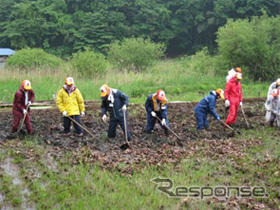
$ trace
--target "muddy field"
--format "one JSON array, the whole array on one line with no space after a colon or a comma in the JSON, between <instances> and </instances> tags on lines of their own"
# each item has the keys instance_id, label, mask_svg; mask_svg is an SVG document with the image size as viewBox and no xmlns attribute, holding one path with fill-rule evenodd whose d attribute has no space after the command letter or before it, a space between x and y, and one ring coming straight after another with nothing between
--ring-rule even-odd
<instances>
[{"instance_id":1,"label":"muddy field","mask_svg":"<svg viewBox=\"0 0 280 210\"><path fill-rule=\"evenodd\" d=\"M133 139L130 143L130 148L124 151L119 148L125 142L123 134L118 126L116 139L107 139L107 131L108 125L101 121L100 103L94 102L88 102L86 106L86 115L82 120L82 124L88 128L88 130L94 134L94 138L87 134L82 137L78 137L73 132L71 136L65 136L63 133L62 118L57 109L37 110L31 110L32 123L35 133L32 137L42 144L48 145L56 151L73 151L73 162L80 161L83 152L88 154L87 160L100 162L103 167L112 169L117 167L117 163L122 162L130 165L144 162L148 164L155 164L169 162L177 163L182 158L195 152L199 151L218 159L220 155L231 154L241 155L243 149L252 144L258 144L258 141L247 141L242 144L237 143L231 140L237 134L226 128L212 117L209 117L210 125L210 129L202 134L196 133L196 124L193 109L196 103L170 103L168 109L168 118L170 122L170 128L180 136L184 147L177 146L175 137L170 132L169 136L165 136L163 131L160 126L156 123L155 132L150 135L144 133L145 123L146 123L145 110L143 105L133 105L129 106L129 126ZM244 102L243 107L251 127L256 128L265 126L264 121L264 99L249 99ZM0 113L0 139L1 143L8 142L7 137L11 128L12 116L10 109L3 109ZM239 110L238 120L234 127L237 130L246 128L246 124ZM223 104L220 101L217 106L217 111L223 121L225 119L224 115L225 113ZM126 167L124 173L132 174L131 167ZM19 135L18 142L24 139L24 135Z\"/></svg>"}]
</instances>

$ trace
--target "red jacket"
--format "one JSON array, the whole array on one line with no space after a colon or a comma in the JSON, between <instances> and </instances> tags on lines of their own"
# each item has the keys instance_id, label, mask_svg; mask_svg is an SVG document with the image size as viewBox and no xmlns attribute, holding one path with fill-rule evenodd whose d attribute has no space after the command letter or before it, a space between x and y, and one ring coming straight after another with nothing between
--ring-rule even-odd
<instances>
[{"instance_id":1,"label":"red jacket","mask_svg":"<svg viewBox=\"0 0 280 210\"><path fill-rule=\"evenodd\" d=\"M229 100L230 102L234 102L239 103L243 100L242 91L241 83L234 77L227 82L225 90L225 99Z\"/></svg>"},{"instance_id":2,"label":"red jacket","mask_svg":"<svg viewBox=\"0 0 280 210\"><path fill-rule=\"evenodd\" d=\"M27 107L27 105L25 103L25 92L21 87L15 94L13 104L13 111L17 111L23 113L23 109L26 109ZM34 99L35 95L33 91L31 90L29 90L28 93L28 101L34 102Z\"/></svg>"}]
</instances>

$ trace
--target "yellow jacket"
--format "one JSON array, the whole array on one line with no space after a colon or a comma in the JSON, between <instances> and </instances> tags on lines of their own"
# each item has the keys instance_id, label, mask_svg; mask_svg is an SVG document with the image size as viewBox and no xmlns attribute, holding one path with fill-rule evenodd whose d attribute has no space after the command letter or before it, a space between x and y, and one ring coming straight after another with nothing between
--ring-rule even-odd
<instances>
[{"instance_id":1,"label":"yellow jacket","mask_svg":"<svg viewBox=\"0 0 280 210\"><path fill-rule=\"evenodd\" d=\"M68 116L76 115L80 115L80 112L84 112L85 110L84 101L82 96L78 88L74 87L74 88L70 94L66 91L64 87L59 90L57 95L56 102L58 108L60 112L62 112L66 111Z\"/></svg>"}]
</instances>

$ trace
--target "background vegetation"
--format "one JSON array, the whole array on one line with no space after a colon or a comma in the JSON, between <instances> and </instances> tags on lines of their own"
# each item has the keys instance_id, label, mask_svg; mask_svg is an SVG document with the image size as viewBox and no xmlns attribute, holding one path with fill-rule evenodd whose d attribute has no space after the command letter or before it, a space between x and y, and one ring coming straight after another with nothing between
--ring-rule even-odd
<instances>
[{"instance_id":1,"label":"background vegetation","mask_svg":"<svg viewBox=\"0 0 280 210\"><path fill-rule=\"evenodd\" d=\"M79 1L73 0L1 0L0 11L0 47L12 47L17 50L28 47L33 48L41 48L50 53L62 57L68 57L80 50L88 48L96 50L100 52L106 53L109 45L112 41L121 40L125 38L138 37L148 38L157 43L164 43L167 47L167 55L192 54L206 46L213 52L215 52L216 46L215 42L217 29L226 23L229 18L234 20L248 18L261 15L264 11L270 16L279 15L280 4L279 0L260 0L256 1L248 0L233 0L229 1L221 0L174 0L170 1L158 0L137 0L133 1L121 0L108 1L88 0Z\"/></svg>"}]
</instances>

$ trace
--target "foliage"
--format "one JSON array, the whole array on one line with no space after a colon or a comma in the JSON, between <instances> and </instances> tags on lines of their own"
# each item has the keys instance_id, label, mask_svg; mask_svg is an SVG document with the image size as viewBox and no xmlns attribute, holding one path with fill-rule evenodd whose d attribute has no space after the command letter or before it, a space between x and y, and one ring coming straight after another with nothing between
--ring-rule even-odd
<instances>
[{"instance_id":1,"label":"foliage","mask_svg":"<svg viewBox=\"0 0 280 210\"><path fill-rule=\"evenodd\" d=\"M280 17L270 18L266 15L261 16L263 17L254 17L251 21L247 20L230 21L223 27L219 29L217 43L218 43L219 55L222 60L224 60L228 68L235 66L240 66L248 70L249 77L254 80L274 80L276 75L280 73L280 33L279 24L280 26Z\"/></svg>"},{"instance_id":2,"label":"foliage","mask_svg":"<svg viewBox=\"0 0 280 210\"><path fill-rule=\"evenodd\" d=\"M145 70L153 64L161 57L164 55L165 48L163 44L158 44L151 41L147 39L139 38L129 38L122 41L123 42L116 41L110 45L110 48L108 54L109 60L116 66L121 69L141 71Z\"/></svg>"},{"instance_id":3,"label":"foliage","mask_svg":"<svg viewBox=\"0 0 280 210\"><path fill-rule=\"evenodd\" d=\"M82 51L80 51L74 54L73 53L73 57L71 61L71 65L74 70L78 72L81 76L90 77L105 74L108 66L108 63L103 54L94 52L87 49L88 50Z\"/></svg>"},{"instance_id":4,"label":"foliage","mask_svg":"<svg viewBox=\"0 0 280 210\"><path fill-rule=\"evenodd\" d=\"M17 51L13 56L8 57L7 62L7 67L21 68L25 69L32 68L45 67L56 68L60 66L63 62L61 59L53 55L49 54L45 52L41 49L38 49L34 48L34 49L33 49L28 48Z\"/></svg>"},{"instance_id":5,"label":"foliage","mask_svg":"<svg viewBox=\"0 0 280 210\"><path fill-rule=\"evenodd\" d=\"M0 9L0 46L20 49L28 47L33 48L42 48L46 51L62 57L68 57L74 53L87 48L98 50L99 52L106 53L109 45L112 41L121 40L125 38L138 37L148 38L158 43L164 43L167 47L167 53L170 55L193 53L207 46L212 53L216 47L215 42L217 29L225 24L228 18L236 19L243 18L249 18L253 16L258 16L262 14L262 10L266 11L269 16L278 15L280 6L279 0L273 0L267 1L261 0L257 1L247 0L240 1L236 0L232 1L218 0L175 0L169 1L147 0L138 0L132 1L120 0L108 1L86 0L82 1L70 0L1 0Z\"/></svg>"}]
</instances>

